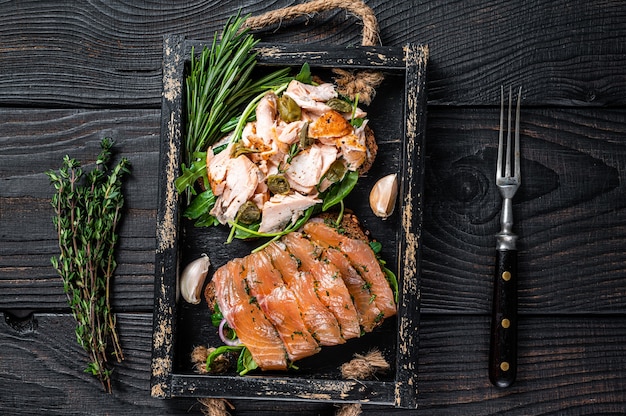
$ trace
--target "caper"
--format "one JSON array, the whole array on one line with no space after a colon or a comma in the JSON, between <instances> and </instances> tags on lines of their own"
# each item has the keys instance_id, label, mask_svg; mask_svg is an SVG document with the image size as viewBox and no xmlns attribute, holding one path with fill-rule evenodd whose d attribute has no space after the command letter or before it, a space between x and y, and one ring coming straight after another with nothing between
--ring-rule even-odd
<instances>
[{"instance_id":1,"label":"caper","mask_svg":"<svg viewBox=\"0 0 626 416\"><path fill-rule=\"evenodd\" d=\"M258 221L261 216L261 212L257 205L251 201L247 201L239 208L237 215L237 221L243 224L248 225L252 224Z\"/></svg>"},{"instance_id":2,"label":"caper","mask_svg":"<svg viewBox=\"0 0 626 416\"><path fill-rule=\"evenodd\" d=\"M328 169L325 175L325 179L332 183L339 182L344 176L346 172L346 166L342 161L338 159L333 162Z\"/></svg>"},{"instance_id":3,"label":"caper","mask_svg":"<svg viewBox=\"0 0 626 416\"><path fill-rule=\"evenodd\" d=\"M237 141L233 146L231 150L231 158L236 158L241 155L243 154L258 153L258 150L253 149L245 147L244 143L240 141Z\"/></svg>"},{"instance_id":4,"label":"caper","mask_svg":"<svg viewBox=\"0 0 626 416\"><path fill-rule=\"evenodd\" d=\"M287 194L290 190L290 186L287 180L284 175L280 174L275 174L267 177L267 185L270 191L274 194Z\"/></svg>"},{"instance_id":5,"label":"caper","mask_svg":"<svg viewBox=\"0 0 626 416\"><path fill-rule=\"evenodd\" d=\"M332 98L326 102L326 105L330 107L332 109L339 112L348 113L352 112L352 105L349 103L339 98Z\"/></svg>"},{"instance_id":6,"label":"caper","mask_svg":"<svg viewBox=\"0 0 626 416\"><path fill-rule=\"evenodd\" d=\"M300 120L301 116L301 109L294 100L284 93L278 100L278 109L280 117L282 120L288 123Z\"/></svg>"},{"instance_id":7,"label":"caper","mask_svg":"<svg viewBox=\"0 0 626 416\"><path fill-rule=\"evenodd\" d=\"M309 122L305 122L299 134L299 142L301 149L305 149L313 145L315 139L308 136L308 130Z\"/></svg>"}]
</instances>

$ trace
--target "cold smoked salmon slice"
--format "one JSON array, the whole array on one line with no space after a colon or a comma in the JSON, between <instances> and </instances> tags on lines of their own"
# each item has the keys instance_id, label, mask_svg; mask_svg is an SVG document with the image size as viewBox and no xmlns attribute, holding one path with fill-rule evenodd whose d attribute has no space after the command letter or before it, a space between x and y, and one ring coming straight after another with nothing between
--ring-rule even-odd
<instances>
[{"instance_id":1,"label":"cold smoked salmon slice","mask_svg":"<svg viewBox=\"0 0 626 416\"><path fill-rule=\"evenodd\" d=\"M264 250L270 257L274 266L281 273L283 280L291 290L297 300L302 318L309 331L320 345L327 346L336 345L344 343L345 341L341 334L337 320L331 312L324 306L317 296L315 292L313 279L310 273L298 270L298 262L285 248L283 244L279 242L271 242Z\"/></svg>"},{"instance_id":2,"label":"cold smoked salmon slice","mask_svg":"<svg viewBox=\"0 0 626 416\"><path fill-rule=\"evenodd\" d=\"M342 336L345 340L360 336L360 328L357 313L347 288L340 275L339 271L334 265L322 261L317 257L321 254L314 244L300 233L292 232L282 237L288 251L294 255L299 262L301 270L309 272L314 280L316 293L321 301L333 314L339 324Z\"/></svg>"},{"instance_id":3,"label":"cold smoked salmon slice","mask_svg":"<svg viewBox=\"0 0 626 416\"><path fill-rule=\"evenodd\" d=\"M363 278L367 283L371 292L374 297L374 302L385 318L395 315L397 310L392 290L371 247L365 242L361 240L353 239L347 236L340 234L334 229L321 222L315 222L311 221L304 225L304 232L310 236L312 240L324 247L333 247L339 250L345 254L354 268Z\"/></svg>"},{"instance_id":4,"label":"cold smoked salmon slice","mask_svg":"<svg viewBox=\"0 0 626 416\"><path fill-rule=\"evenodd\" d=\"M309 332L302 318L295 295L285 284L279 271L274 267L268 254L263 251L259 251L250 255L245 258L246 272L246 279L251 295L255 297L265 315L274 326L283 342L289 359L293 361L307 357L319 352L318 344Z\"/></svg>"},{"instance_id":5,"label":"cold smoked salmon slice","mask_svg":"<svg viewBox=\"0 0 626 416\"><path fill-rule=\"evenodd\" d=\"M322 260L328 261L337 267L345 284L349 291L358 313L360 325L365 332L371 332L382 320L382 316L381 312L376 305L372 294L368 285L359 273L354 269L345 255L335 248L329 247L323 251Z\"/></svg>"},{"instance_id":6,"label":"cold smoked salmon slice","mask_svg":"<svg viewBox=\"0 0 626 416\"><path fill-rule=\"evenodd\" d=\"M235 330L241 342L247 347L258 366L265 370L285 370L287 366L286 353L282 342L276 330L272 324L265 316L258 303L253 300L247 292L244 259L234 259L218 269L215 273L212 280L215 288L215 298L224 317L231 328Z\"/></svg>"}]
</instances>

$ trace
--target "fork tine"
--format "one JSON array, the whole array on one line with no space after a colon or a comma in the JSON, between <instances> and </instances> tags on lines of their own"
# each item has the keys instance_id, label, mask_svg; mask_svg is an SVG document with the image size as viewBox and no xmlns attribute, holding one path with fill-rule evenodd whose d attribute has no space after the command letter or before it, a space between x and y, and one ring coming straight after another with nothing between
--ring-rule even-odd
<instances>
[{"instance_id":1,"label":"fork tine","mask_svg":"<svg viewBox=\"0 0 626 416\"><path fill-rule=\"evenodd\" d=\"M517 92L517 98L515 114L514 134L512 129L513 119L512 109L513 99L512 87L509 87L508 101L507 124L506 147L504 141L505 118L504 99L504 87L501 85L500 119L499 138L497 164L496 171L496 178L516 178L519 182L521 178L520 161L520 125L521 97L522 87L520 86ZM512 163L514 163L514 169L510 168ZM505 161L503 170L503 160ZM510 154L514 151L513 155Z\"/></svg>"},{"instance_id":2,"label":"fork tine","mask_svg":"<svg viewBox=\"0 0 626 416\"><path fill-rule=\"evenodd\" d=\"M502 85L501 87L500 118L499 139L497 159L496 178L502 177L503 142L504 122L504 90Z\"/></svg>"},{"instance_id":3,"label":"fork tine","mask_svg":"<svg viewBox=\"0 0 626 416\"><path fill-rule=\"evenodd\" d=\"M516 110L515 123L515 177L520 184L521 182L520 156L520 116L521 96L522 88L520 85L518 93Z\"/></svg>"},{"instance_id":4,"label":"fork tine","mask_svg":"<svg viewBox=\"0 0 626 416\"><path fill-rule=\"evenodd\" d=\"M509 86L508 105L507 133L506 157L505 168L505 177L509 178L511 175L511 137L512 103L512 90Z\"/></svg>"}]
</instances>

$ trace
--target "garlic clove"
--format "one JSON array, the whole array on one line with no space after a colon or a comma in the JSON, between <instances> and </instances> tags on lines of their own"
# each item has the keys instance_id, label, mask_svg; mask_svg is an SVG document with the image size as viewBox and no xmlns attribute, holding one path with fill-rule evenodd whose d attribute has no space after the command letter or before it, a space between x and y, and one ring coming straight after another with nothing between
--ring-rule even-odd
<instances>
[{"instance_id":1,"label":"garlic clove","mask_svg":"<svg viewBox=\"0 0 626 416\"><path fill-rule=\"evenodd\" d=\"M385 219L392 215L395 208L398 191L398 187L397 174L390 174L384 177L383 177L376 182L371 191L369 198L370 206L374 214L379 217Z\"/></svg>"},{"instance_id":2,"label":"garlic clove","mask_svg":"<svg viewBox=\"0 0 626 416\"><path fill-rule=\"evenodd\" d=\"M210 264L209 258L206 254L202 254L202 256L188 264L185 268L180 278L180 291L184 300L192 304L199 304L201 299L200 294L204 284L205 279L207 275Z\"/></svg>"}]
</instances>

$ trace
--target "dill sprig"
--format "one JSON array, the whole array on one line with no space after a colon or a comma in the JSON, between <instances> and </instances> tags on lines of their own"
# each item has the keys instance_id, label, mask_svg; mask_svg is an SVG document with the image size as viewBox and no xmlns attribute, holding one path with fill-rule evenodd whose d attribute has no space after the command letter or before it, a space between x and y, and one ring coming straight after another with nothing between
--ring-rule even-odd
<instances>
[{"instance_id":1,"label":"dill sprig","mask_svg":"<svg viewBox=\"0 0 626 416\"><path fill-rule=\"evenodd\" d=\"M124 158L110 171L108 165L111 158L111 149L114 143L111 139L106 138L101 141L101 152L98 156L95 168L88 173L84 173L78 161L66 155L59 171L46 171L56 192L52 198L55 215L52 219L58 234L60 254L50 260L63 281L64 287L73 316L77 323L75 332L78 343L88 353L90 361L85 371L97 377L106 391L111 392L111 370L108 363L109 345L118 363L124 359L116 330L116 320L111 311L110 296L111 281L116 265L114 253L118 237L115 231L121 218L123 204L122 183L123 176L129 172L130 163Z\"/></svg>"}]
</instances>

